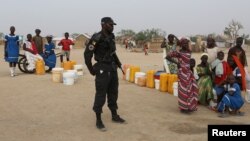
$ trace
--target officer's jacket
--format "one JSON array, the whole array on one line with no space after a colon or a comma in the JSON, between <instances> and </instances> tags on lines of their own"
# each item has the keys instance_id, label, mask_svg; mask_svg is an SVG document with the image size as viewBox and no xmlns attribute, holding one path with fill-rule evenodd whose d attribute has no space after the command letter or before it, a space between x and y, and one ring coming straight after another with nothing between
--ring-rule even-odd
<instances>
[{"instance_id":1,"label":"officer's jacket","mask_svg":"<svg viewBox=\"0 0 250 141\"><path fill-rule=\"evenodd\" d=\"M87 66L90 72L93 71L100 69L108 71L116 71L117 69L117 65L115 65L114 60L114 59L112 56L112 55L116 50L115 41L115 37L113 33L111 35L107 36L105 35L101 32L94 34L87 45L84 53L85 63ZM94 54L94 58L97 62L94 66L94 68L93 68L91 60Z\"/></svg>"}]
</instances>

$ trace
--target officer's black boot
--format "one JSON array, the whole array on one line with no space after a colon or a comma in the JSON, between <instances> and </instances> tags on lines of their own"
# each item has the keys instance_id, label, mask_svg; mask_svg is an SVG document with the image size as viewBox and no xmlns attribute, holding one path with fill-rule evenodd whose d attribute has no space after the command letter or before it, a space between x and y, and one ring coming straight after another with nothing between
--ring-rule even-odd
<instances>
[{"instance_id":1,"label":"officer's black boot","mask_svg":"<svg viewBox=\"0 0 250 141\"><path fill-rule=\"evenodd\" d=\"M101 113L96 113L96 127L101 131L106 131L106 129L101 119Z\"/></svg>"},{"instance_id":2,"label":"officer's black boot","mask_svg":"<svg viewBox=\"0 0 250 141\"><path fill-rule=\"evenodd\" d=\"M126 124L125 123L127 122L118 115L116 110L113 110L111 111L112 115L112 121L116 123Z\"/></svg>"}]
</instances>

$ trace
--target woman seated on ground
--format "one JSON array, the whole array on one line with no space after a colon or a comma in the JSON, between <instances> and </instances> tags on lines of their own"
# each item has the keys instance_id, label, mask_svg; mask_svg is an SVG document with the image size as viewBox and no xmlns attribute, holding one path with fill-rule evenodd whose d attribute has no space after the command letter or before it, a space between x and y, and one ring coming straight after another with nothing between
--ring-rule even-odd
<instances>
[{"instance_id":1,"label":"woman seated on ground","mask_svg":"<svg viewBox=\"0 0 250 141\"><path fill-rule=\"evenodd\" d=\"M241 91L239 86L236 82L235 84L235 79L234 75L229 75L227 78L227 82L228 82L226 86L227 92L223 97L221 101L218 105L219 118L220 117L225 117L227 111L235 115L239 115L241 116L245 114L242 112L240 112L240 108L243 106L244 102L244 101L241 95Z\"/></svg>"},{"instance_id":2,"label":"woman seated on ground","mask_svg":"<svg viewBox=\"0 0 250 141\"><path fill-rule=\"evenodd\" d=\"M212 81L211 76L212 72L211 71L210 66L207 61L208 61L208 55L207 53L203 53L201 56L201 63L196 67L199 78L198 83L199 92L198 93L198 102L203 105L207 106L210 105L210 101L215 99L214 98L212 88ZM210 106L208 107L213 109L214 111L215 107L210 107ZM216 102L215 100L214 102Z\"/></svg>"},{"instance_id":3,"label":"woman seated on ground","mask_svg":"<svg viewBox=\"0 0 250 141\"><path fill-rule=\"evenodd\" d=\"M38 59L43 60L43 58L39 55L36 47L34 42L32 40L32 36L31 34L27 34L27 40L24 42L23 47L24 52L25 50L25 55L27 59L29 65L27 67L28 71L34 71L35 67L35 63Z\"/></svg>"}]
</instances>

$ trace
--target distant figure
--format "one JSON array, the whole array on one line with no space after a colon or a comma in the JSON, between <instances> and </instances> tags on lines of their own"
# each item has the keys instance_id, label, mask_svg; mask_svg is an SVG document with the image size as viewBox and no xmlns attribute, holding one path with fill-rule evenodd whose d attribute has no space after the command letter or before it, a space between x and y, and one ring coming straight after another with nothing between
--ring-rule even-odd
<instances>
[{"instance_id":1,"label":"distant figure","mask_svg":"<svg viewBox=\"0 0 250 141\"><path fill-rule=\"evenodd\" d=\"M18 61L19 51L19 36L15 35L15 28L16 27L12 26L10 28L10 33L9 35L5 35L5 54L4 52L5 61L9 62L10 72L11 77L12 77L16 76L16 72L15 71L16 65Z\"/></svg>"},{"instance_id":2,"label":"distant figure","mask_svg":"<svg viewBox=\"0 0 250 141\"><path fill-rule=\"evenodd\" d=\"M208 55L208 62L211 66L211 64L217 57L218 47L216 47L216 45L215 41L212 37L208 37L207 40L207 47L205 49L205 53L209 54Z\"/></svg>"},{"instance_id":3,"label":"distant figure","mask_svg":"<svg viewBox=\"0 0 250 141\"><path fill-rule=\"evenodd\" d=\"M70 59L70 45L74 45L73 41L69 39L69 33L67 32L63 35L65 35L65 39L63 39L57 44L60 46L62 46L62 49L60 57L61 64L63 61L63 56L66 55L66 58L68 62Z\"/></svg>"},{"instance_id":4,"label":"distant figure","mask_svg":"<svg viewBox=\"0 0 250 141\"><path fill-rule=\"evenodd\" d=\"M174 41L174 39L176 39L178 43L178 38L174 35L173 34L169 34L168 37L168 43L165 37L161 45L161 48L163 48L163 55L164 61L163 59L164 65L164 71L165 69L166 73L177 74L178 69L176 64L169 61L165 59L165 57L167 54L168 53L172 51L176 51L177 49L177 45ZM177 62L177 59L176 60Z\"/></svg>"},{"instance_id":5,"label":"distant figure","mask_svg":"<svg viewBox=\"0 0 250 141\"><path fill-rule=\"evenodd\" d=\"M148 55L148 46L146 42L144 45L144 50L143 48L145 55Z\"/></svg>"},{"instance_id":6,"label":"distant figure","mask_svg":"<svg viewBox=\"0 0 250 141\"><path fill-rule=\"evenodd\" d=\"M241 95L241 91L239 86L236 82L235 84L235 77L233 75L229 75L227 79L228 81L226 89L227 92L223 97L221 101L218 106L219 117L225 117L226 115L225 111L226 112L232 111L230 112L235 115L242 116L244 115L244 113L240 111L241 107L244 105L244 101Z\"/></svg>"},{"instance_id":7,"label":"distant figure","mask_svg":"<svg viewBox=\"0 0 250 141\"><path fill-rule=\"evenodd\" d=\"M179 77L178 86L178 98L179 108L182 113L190 113L197 110L197 105L198 97L197 99L198 93L198 88L193 74L190 68L190 64L191 52L189 49L189 40L185 39L181 39L180 42L181 47L180 51L172 51L167 54L166 58L167 60L176 64L177 64L179 70L178 71L178 79ZM172 58L176 58L178 59L177 61L174 59Z\"/></svg>"},{"instance_id":8,"label":"distant figure","mask_svg":"<svg viewBox=\"0 0 250 141\"><path fill-rule=\"evenodd\" d=\"M39 55L40 53L40 56L43 52L44 48L43 49L44 42L43 44L43 39L40 35L41 31L40 29L36 29L35 31L36 35L34 36L32 40L33 40L37 49Z\"/></svg>"},{"instance_id":9,"label":"distant figure","mask_svg":"<svg viewBox=\"0 0 250 141\"><path fill-rule=\"evenodd\" d=\"M27 66L28 71L33 72L35 68L35 63L38 59L43 60L43 58L38 54L37 47L35 45L34 41L32 41L32 36L33 35L29 34L27 36L27 41L24 42L23 47L24 52L25 50L25 55L27 59L28 63L28 68Z\"/></svg>"}]
</instances>

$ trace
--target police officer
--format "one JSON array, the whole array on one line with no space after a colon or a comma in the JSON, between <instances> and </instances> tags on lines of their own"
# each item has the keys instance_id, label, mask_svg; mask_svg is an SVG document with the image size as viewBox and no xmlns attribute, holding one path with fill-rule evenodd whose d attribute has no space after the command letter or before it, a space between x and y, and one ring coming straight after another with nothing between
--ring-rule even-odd
<instances>
[{"instance_id":1,"label":"police officer","mask_svg":"<svg viewBox=\"0 0 250 141\"><path fill-rule=\"evenodd\" d=\"M122 66L115 52L116 50L115 41L115 37L113 33L114 25L116 25L113 20L109 17L103 17L101 21L102 30L98 33L94 34L88 43L84 53L85 63L88 69L91 74L96 76L95 83L96 91L94 104L93 109L96 114L96 127L102 131L107 131L101 119L102 108L105 103L106 95L108 99L108 106L111 111L112 117L112 121L118 123L125 123L125 120L120 117L117 113L118 105L117 107L118 91L118 85L119 87L118 78L117 67ZM93 66L91 61L94 53L94 55L96 62Z\"/></svg>"}]
</instances>

